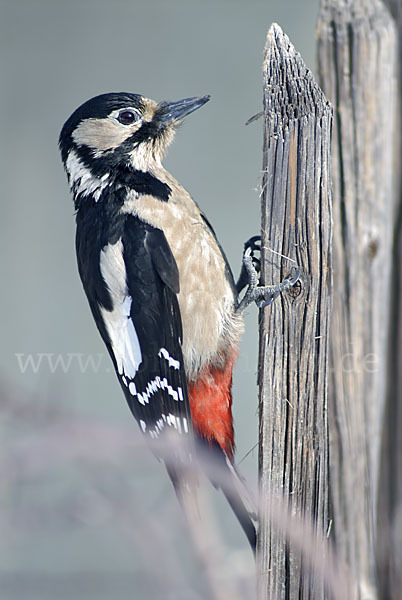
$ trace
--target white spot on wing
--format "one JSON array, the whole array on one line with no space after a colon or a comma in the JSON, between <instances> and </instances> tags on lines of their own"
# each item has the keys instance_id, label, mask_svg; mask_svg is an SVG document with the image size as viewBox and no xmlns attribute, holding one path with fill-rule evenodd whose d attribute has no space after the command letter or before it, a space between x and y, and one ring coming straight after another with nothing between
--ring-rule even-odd
<instances>
[{"instance_id":1,"label":"white spot on wing","mask_svg":"<svg viewBox=\"0 0 402 600\"><path fill-rule=\"evenodd\" d=\"M113 310L109 311L100 306L100 310L111 342L119 374L133 379L142 361L141 349L136 331L130 315L132 300L128 294L126 280L126 272L123 257L122 243L120 239L116 244L108 244L101 253L100 260L100 269L112 299Z\"/></svg>"},{"instance_id":2,"label":"white spot on wing","mask_svg":"<svg viewBox=\"0 0 402 600\"><path fill-rule=\"evenodd\" d=\"M167 416L167 421L168 425L172 426L175 428L177 428L176 420L176 416L171 413Z\"/></svg>"},{"instance_id":3,"label":"white spot on wing","mask_svg":"<svg viewBox=\"0 0 402 600\"><path fill-rule=\"evenodd\" d=\"M161 348L158 354L158 356L162 358L163 356L168 362L170 367L172 367L177 370L180 368L180 362L172 357L171 357L169 353L165 348Z\"/></svg>"},{"instance_id":4,"label":"white spot on wing","mask_svg":"<svg viewBox=\"0 0 402 600\"><path fill-rule=\"evenodd\" d=\"M182 388L178 386L177 390L172 387L168 382L167 378L165 376L162 380L158 375L156 378L148 382L144 391L140 393L137 390L136 386L134 382L130 382L129 386L129 390L132 395L136 397L139 402L143 405L148 404L150 400L152 395L157 392L158 389L162 389L166 391L175 401L183 401L183 395Z\"/></svg>"}]
</instances>

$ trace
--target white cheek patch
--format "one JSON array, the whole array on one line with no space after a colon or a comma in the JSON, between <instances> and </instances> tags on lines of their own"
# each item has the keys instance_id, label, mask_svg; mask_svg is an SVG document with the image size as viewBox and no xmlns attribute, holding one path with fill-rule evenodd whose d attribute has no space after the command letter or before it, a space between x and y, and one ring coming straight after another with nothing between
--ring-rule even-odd
<instances>
[{"instance_id":1,"label":"white cheek patch","mask_svg":"<svg viewBox=\"0 0 402 600\"><path fill-rule=\"evenodd\" d=\"M113 310L109 311L100 306L101 313L111 343L117 366L118 372L122 377L133 379L142 361L142 355L139 340L130 314L132 299L128 294L126 280L126 274L123 256L123 248L121 240L116 243L107 245L101 253L100 260L100 269L112 299ZM135 384L130 383L131 388L134 392Z\"/></svg>"},{"instance_id":2,"label":"white cheek patch","mask_svg":"<svg viewBox=\"0 0 402 600\"><path fill-rule=\"evenodd\" d=\"M127 126L119 123L116 119L120 111L116 110L109 117L97 119L95 118L89 118L81 121L72 134L73 139L77 145L84 145L94 150L102 153L116 148L120 145L140 127L142 121L136 121L133 125ZM137 109L131 109L127 108L127 110L131 110L138 113Z\"/></svg>"},{"instance_id":3,"label":"white cheek patch","mask_svg":"<svg viewBox=\"0 0 402 600\"><path fill-rule=\"evenodd\" d=\"M70 187L74 195L82 194L84 196L93 195L96 201L98 201L102 192L108 185L109 174L107 174L100 178L95 177L87 167L81 161L74 150L71 150L68 154L66 162L66 168L69 178Z\"/></svg>"}]
</instances>

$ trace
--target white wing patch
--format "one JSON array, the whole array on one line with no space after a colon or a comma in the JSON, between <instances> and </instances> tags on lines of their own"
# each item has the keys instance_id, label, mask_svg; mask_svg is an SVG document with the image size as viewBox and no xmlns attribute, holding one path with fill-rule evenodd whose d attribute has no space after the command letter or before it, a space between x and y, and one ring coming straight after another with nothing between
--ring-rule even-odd
<instances>
[{"instance_id":1,"label":"white wing patch","mask_svg":"<svg viewBox=\"0 0 402 600\"><path fill-rule=\"evenodd\" d=\"M133 380L142 361L142 355L138 337L130 314L132 299L128 294L126 278L126 272L123 255L123 245L121 239L114 244L108 244L102 251L100 257L100 270L112 300L113 310L109 311L102 307L100 309L111 344L119 375L130 394L137 402L144 406L150 403L154 394L162 390L177 402L184 402L184 395L183 388L179 386L173 388L167 377L158 376L148 381L144 390L138 390L136 384ZM157 439L164 429L173 428L180 434L190 432L186 417L177 417L173 413L163 414L151 427L142 419L138 419L141 430L153 439ZM166 348L162 347L158 353L159 358L166 360L169 368L180 370L180 361L171 356Z\"/></svg>"},{"instance_id":2,"label":"white wing patch","mask_svg":"<svg viewBox=\"0 0 402 600\"><path fill-rule=\"evenodd\" d=\"M109 311L100 306L100 310L111 342L117 366L118 372L122 377L133 379L142 361L142 355L138 337L130 314L132 299L128 294L126 279L126 273L123 256L123 248L121 239L114 244L108 244L101 253L100 260L100 270L112 298L113 310Z\"/></svg>"}]
</instances>

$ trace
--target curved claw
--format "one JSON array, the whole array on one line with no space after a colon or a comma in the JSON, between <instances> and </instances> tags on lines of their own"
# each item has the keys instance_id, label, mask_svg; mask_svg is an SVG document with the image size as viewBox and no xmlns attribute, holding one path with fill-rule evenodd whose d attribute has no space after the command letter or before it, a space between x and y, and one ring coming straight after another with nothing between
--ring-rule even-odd
<instances>
[{"instance_id":1,"label":"curved claw","mask_svg":"<svg viewBox=\"0 0 402 600\"><path fill-rule=\"evenodd\" d=\"M254 257L254 252L261 252L261 236L257 235L255 235L245 242L244 247L244 253L248 251L251 251L251 256L256 260L260 261Z\"/></svg>"},{"instance_id":2,"label":"curved claw","mask_svg":"<svg viewBox=\"0 0 402 600\"><path fill-rule=\"evenodd\" d=\"M259 300L256 301L257 307L260 309L262 309L272 304L276 298L280 295L280 291L278 291L274 293L270 299L266 300L263 299Z\"/></svg>"},{"instance_id":3,"label":"curved claw","mask_svg":"<svg viewBox=\"0 0 402 600\"><path fill-rule=\"evenodd\" d=\"M290 287L292 287L296 284L300 277L300 271L296 266L295 268L295 276L291 279L290 280ZM290 278L290 275L287 277Z\"/></svg>"},{"instance_id":4,"label":"curved claw","mask_svg":"<svg viewBox=\"0 0 402 600\"><path fill-rule=\"evenodd\" d=\"M251 248L253 252L254 251L260 251L261 249L261 236L259 235L255 235L250 238L245 242L244 246L244 250L248 249L246 248ZM259 242L259 244L256 243Z\"/></svg>"},{"instance_id":5,"label":"curved claw","mask_svg":"<svg viewBox=\"0 0 402 600\"><path fill-rule=\"evenodd\" d=\"M247 255L251 256L253 264L258 273L261 271L261 263L260 259L254 256L254 252L261 252L261 236L255 235L245 242L243 256Z\"/></svg>"},{"instance_id":6,"label":"curved claw","mask_svg":"<svg viewBox=\"0 0 402 600\"><path fill-rule=\"evenodd\" d=\"M243 256L243 260L240 274L238 280L236 284L237 293L240 293L249 283L250 279L250 275L245 265L245 259L253 267L257 275L261 272L261 263L259 259L254 255L254 252L261 252L260 240L261 242L261 236L255 235L248 240L244 243Z\"/></svg>"}]
</instances>

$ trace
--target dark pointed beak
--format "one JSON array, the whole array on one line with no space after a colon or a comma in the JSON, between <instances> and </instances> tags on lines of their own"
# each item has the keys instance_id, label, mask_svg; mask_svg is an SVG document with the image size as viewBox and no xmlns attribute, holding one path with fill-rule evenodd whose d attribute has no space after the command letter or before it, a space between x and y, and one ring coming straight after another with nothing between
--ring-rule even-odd
<instances>
[{"instance_id":1,"label":"dark pointed beak","mask_svg":"<svg viewBox=\"0 0 402 600\"><path fill-rule=\"evenodd\" d=\"M161 103L158 108L158 115L160 120L165 124L175 120L179 121L205 104L210 99L210 95L204 95L206 96L188 98L174 102L169 103L165 102Z\"/></svg>"}]
</instances>

